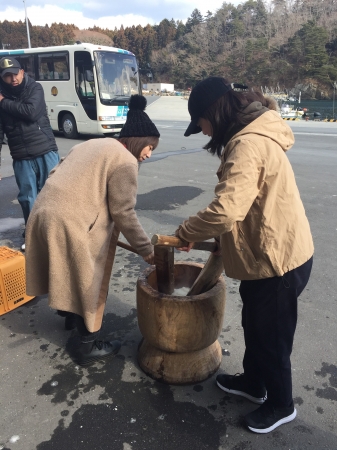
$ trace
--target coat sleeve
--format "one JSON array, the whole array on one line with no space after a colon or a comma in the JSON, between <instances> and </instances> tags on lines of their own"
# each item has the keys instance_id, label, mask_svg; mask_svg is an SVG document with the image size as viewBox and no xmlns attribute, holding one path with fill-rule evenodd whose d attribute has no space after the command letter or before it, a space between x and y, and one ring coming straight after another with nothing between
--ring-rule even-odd
<instances>
[{"instance_id":1,"label":"coat sleeve","mask_svg":"<svg viewBox=\"0 0 337 450\"><path fill-rule=\"evenodd\" d=\"M108 198L109 210L115 225L131 245L138 251L141 256L146 256L153 252L153 247L148 237L142 227L138 219L134 209L136 204L137 192L137 187L138 170L137 165L128 164L118 167L111 175L108 181Z\"/></svg>"},{"instance_id":2,"label":"coat sleeve","mask_svg":"<svg viewBox=\"0 0 337 450\"><path fill-rule=\"evenodd\" d=\"M220 235L231 231L235 222L243 221L257 196L262 186L265 172L264 165L259 152L255 144L249 141L243 139L231 144L233 147L227 152L229 153L224 163L221 177L215 189L215 197L208 207L200 211L194 216L185 221L178 229L176 233L180 238L188 242L196 242L213 238Z\"/></svg>"},{"instance_id":3,"label":"coat sleeve","mask_svg":"<svg viewBox=\"0 0 337 450\"><path fill-rule=\"evenodd\" d=\"M29 97L23 100L16 100L16 101L6 98L1 101L0 106L3 111L15 117L23 120L29 122L33 122L40 118L44 114L46 110L46 106L44 96L43 88L39 83L35 83L30 92Z\"/></svg>"}]
</instances>

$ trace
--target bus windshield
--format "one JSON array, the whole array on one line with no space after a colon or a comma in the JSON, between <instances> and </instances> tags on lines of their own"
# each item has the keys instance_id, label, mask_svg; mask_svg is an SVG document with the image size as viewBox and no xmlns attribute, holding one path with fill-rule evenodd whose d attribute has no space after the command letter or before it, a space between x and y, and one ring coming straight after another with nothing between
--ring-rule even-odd
<instances>
[{"instance_id":1,"label":"bus windshield","mask_svg":"<svg viewBox=\"0 0 337 450\"><path fill-rule=\"evenodd\" d=\"M123 100L128 100L130 96L139 93L139 82L138 69L136 59L133 55L104 51L95 51L94 54L98 83L98 88L100 99L102 104L110 104L114 101Z\"/></svg>"}]
</instances>

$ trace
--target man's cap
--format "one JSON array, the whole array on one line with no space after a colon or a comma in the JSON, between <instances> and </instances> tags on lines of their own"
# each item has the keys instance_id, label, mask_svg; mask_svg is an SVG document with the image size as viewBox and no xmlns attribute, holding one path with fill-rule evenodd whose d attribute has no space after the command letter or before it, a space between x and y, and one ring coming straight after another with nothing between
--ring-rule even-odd
<instances>
[{"instance_id":1,"label":"man's cap","mask_svg":"<svg viewBox=\"0 0 337 450\"><path fill-rule=\"evenodd\" d=\"M10 57L11 56L7 56L0 59L0 75L3 76L9 73L17 75L21 68L21 67L20 63L14 58Z\"/></svg>"},{"instance_id":2,"label":"man's cap","mask_svg":"<svg viewBox=\"0 0 337 450\"><path fill-rule=\"evenodd\" d=\"M147 101L145 97L137 94L131 96L129 104L129 110L127 114L127 119L120 133L119 137L148 137L153 136L159 138L160 134L154 124L148 116L144 111L147 105Z\"/></svg>"},{"instance_id":3,"label":"man's cap","mask_svg":"<svg viewBox=\"0 0 337 450\"><path fill-rule=\"evenodd\" d=\"M224 78L218 77L209 77L199 82L192 90L188 102L188 109L191 117L191 121L183 136L189 136L201 132L201 128L197 124L199 119L209 107L228 91L233 90L244 91L248 89L247 86L235 83L230 84L226 84Z\"/></svg>"}]
</instances>

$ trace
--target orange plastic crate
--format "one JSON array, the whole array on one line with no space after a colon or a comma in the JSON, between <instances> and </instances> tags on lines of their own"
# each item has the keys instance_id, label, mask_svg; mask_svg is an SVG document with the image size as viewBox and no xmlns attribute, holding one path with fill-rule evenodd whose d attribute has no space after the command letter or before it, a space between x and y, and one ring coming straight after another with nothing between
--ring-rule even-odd
<instances>
[{"instance_id":1,"label":"orange plastic crate","mask_svg":"<svg viewBox=\"0 0 337 450\"><path fill-rule=\"evenodd\" d=\"M18 307L34 298L26 294L25 262L25 257L21 252L13 250L7 247L0 247L0 316Z\"/></svg>"}]
</instances>

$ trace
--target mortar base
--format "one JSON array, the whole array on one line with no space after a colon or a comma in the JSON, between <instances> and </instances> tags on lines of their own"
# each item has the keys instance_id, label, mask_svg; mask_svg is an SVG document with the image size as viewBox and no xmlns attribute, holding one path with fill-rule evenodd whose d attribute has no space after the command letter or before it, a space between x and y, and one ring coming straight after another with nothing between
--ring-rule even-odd
<instances>
[{"instance_id":1,"label":"mortar base","mask_svg":"<svg viewBox=\"0 0 337 450\"><path fill-rule=\"evenodd\" d=\"M182 384L194 384L205 380L218 370L221 362L222 354L221 346L217 340L212 344L204 349L187 353L176 353L168 352L158 349L153 346L144 338L140 343L138 350L138 362L141 368L146 374L155 379L164 383L181 385Z\"/></svg>"}]
</instances>

